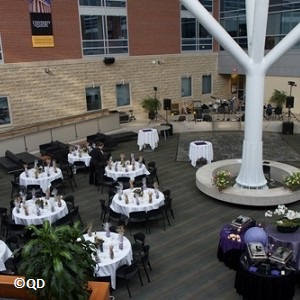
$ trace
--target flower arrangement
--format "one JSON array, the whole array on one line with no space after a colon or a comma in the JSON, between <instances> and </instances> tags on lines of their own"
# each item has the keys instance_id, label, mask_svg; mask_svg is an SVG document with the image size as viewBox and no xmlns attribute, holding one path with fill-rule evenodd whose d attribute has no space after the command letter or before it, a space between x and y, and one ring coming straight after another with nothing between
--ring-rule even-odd
<instances>
[{"instance_id":1,"label":"flower arrangement","mask_svg":"<svg viewBox=\"0 0 300 300\"><path fill-rule=\"evenodd\" d=\"M215 185L219 191L221 191L228 188L233 185L233 178L232 174L229 171L225 170L221 170L223 171L218 171L217 174L213 177L212 181L213 185Z\"/></svg>"},{"instance_id":2,"label":"flower arrangement","mask_svg":"<svg viewBox=\"0 0 300 300\"><path fill-rule=\"evenodd\" d=\"M285 177L283 183L283 185L293 191L299 190L300 188L300 172L294 172L290 175Z\"/></svg>"},{"instance_id":3,"label":"flower arrangement","mask_svg":"<svg viewBox=\"0 0 300 300\"><path fill-rule=\"evenodd\" d=\"M296 227L300 225L300 212L288 209L285 205L278 205L278 207L273 211L269 210L265 213L265 217L276 218L276 222L277 226L284 227Z\"/></svg>"}]
</instances>

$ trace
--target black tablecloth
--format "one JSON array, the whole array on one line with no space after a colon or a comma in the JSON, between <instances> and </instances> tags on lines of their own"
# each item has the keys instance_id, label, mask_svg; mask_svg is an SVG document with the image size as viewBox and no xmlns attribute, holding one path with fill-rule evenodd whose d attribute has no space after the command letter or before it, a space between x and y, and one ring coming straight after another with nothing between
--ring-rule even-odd
<instances>
[{"instance_id":1,"label":"black tablecloth","mask_svg":"<svg viewBox=\"0 0 300 300\"><path fill-rule=\"evenodd\" d=\"M239 268L237 269L234 286L238 294L242 295L245 299L250 300L288 300L293 299L295 292L295 273L290 270L285 270L285 275L281 275L275 276L271 274L265 275L259 272L259 268L262 263L256 263L255 266L258 270L255 272L249 270L249 268L253 263L249 262L245 253L241 255ZM276 269L276 266L272 267Z\"/></svg>"}]
</instances>

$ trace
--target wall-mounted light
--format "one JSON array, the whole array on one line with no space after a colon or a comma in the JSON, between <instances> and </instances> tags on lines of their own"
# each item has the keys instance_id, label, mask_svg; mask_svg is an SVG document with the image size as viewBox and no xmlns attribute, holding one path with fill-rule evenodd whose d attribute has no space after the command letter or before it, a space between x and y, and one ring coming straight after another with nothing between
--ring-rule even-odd
<instances>
[{"instance_id":1,"label":"wall-mounted light","mask_svg":"<svg viewBox=\"0 0 300 300\"><path fill-rule=\"evenodd\" d=\"M53 71L49 68L45 68L45 73L49 75L53 75Z\"/></svg>"},{"instance_id":2,"label":"wall-mounted light","mask_svg":"<svg viewBox=\"0 0 300 300\"><path fill-rule=\"evenodd\" d=\"M154 60L153 59L152 64L156 64L160 65L164 63L164 61L162 60Z\"/></svg>"}]
</instances>

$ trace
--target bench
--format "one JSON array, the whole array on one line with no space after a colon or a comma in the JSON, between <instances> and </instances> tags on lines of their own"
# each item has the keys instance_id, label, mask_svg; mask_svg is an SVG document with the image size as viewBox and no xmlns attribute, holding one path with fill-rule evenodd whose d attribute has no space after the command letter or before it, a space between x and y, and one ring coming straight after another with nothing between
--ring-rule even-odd
<instances>
[{"instance_id":1,"label":"bench","mask_svg":"<svg viewBox=\"0 0 300 300\"><path fill-rule=\"evenodd\" d=\"M123 132L112 134L109 135L109 136L115 139L117 142L118 143L124 142L132 140L137 139L138 135L136 132L128 131L124 132Z\"/></svg>"},{"instance_id":2,"label":"bench","mask_svg":"<svg viewBox=\"0 0 300 300\"><path fill-rule=\"evenodd\" d=\"M52 141L49 143L47 143L39 145L39 148L41 156L48 156L52 159L56 160L57 162L66 161L67 161L67 156L69 152L69 149L70 145L59 141Z\"/></svg>"},{"instance_id":3,"label":"bench","mask_svg":"<svg viewBox=\"0 0 300 300\"><path fill-rule=\"evenodd\" d=\"M101 133L98 132L98 133L91 135L87 136L86 139L87 143L92 144L94 143L95 144L98 142L100 142L104 144L104 150L108 152L109 152L117 148L118 144L117 142L112 136Z\"/></svg>"},{"instance_id":4,"label":"bench","mask_svg":"<svg viewBox=\"0 0 300 300\"><path fill-rule=\"evenodd\" d=\"M23 164L27 164L29 168L33 167L35 161L39 158L27 152L23 152L21 153L15 154L9 150L6 150L5 155L5 156L0 158L0 166L2 169L10 174L23 170Z\"/></svg>"}]
</instances>

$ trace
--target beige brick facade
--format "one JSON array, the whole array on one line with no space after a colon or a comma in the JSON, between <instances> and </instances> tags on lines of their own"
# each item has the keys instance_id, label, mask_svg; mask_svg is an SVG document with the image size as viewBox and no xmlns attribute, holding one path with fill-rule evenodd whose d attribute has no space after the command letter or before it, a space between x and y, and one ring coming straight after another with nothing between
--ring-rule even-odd
<instances>
[{"instance_id":1,"label":"beige brick facade","mask_svg":"<svg viewBox=\"0 0 300 300\"><path fill-rule=\"evenodd\" d=\"M145 113L141 107L140 101L147 96L154 96L154 85L158 88L157 96L161 101L165 98L172 98L172 103L179 102L189 103L193 100L201 100L205 102L211 102L210 95L201 95L201 89L202 75L211 74L213 79L213 95L224 98L229 97L229 79L217 74L217 54L177 55L130 57L118 57L113 65L105 65L101 59L42 62L2 65L2 71L3 79L0 84L0 95L7 95L9 100L13 126L5 127L5 130L22 127L42 122L54 120L85 113L86 109L85 88L93 86L101 86L102 109L117 109L128 112L132 108L136 117ZM116 107L116 83L130 83L131 97L131 105L121 108ZM192 76L192 97L181 98L181 76ZM46 68L50 68L50 75L45 72Z\"/></svg>"}]
</instances>

